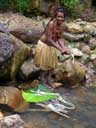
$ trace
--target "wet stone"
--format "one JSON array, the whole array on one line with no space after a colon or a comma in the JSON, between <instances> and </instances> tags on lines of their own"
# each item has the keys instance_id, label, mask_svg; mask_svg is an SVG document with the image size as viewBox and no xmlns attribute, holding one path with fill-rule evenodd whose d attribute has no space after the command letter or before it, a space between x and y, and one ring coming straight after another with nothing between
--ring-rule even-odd
<instances>
[{"instance_id":1,"label":"wet stone","mask_svg":"<svg viewBox=\"0 0 96 128\"><path fill-rule=\"evenodd\" d=\"M48 119L49 118L52 120L58 120L58 115L50 112L48 115Z\"/></svg>"},{"instance_id":2,"label":"wet stone","mask_svg":"<svg viewBox=\"0 0 96 128\"><path fill-rule=\"evenodd\" d=\"M72 127L75 128L87 128L81 124L76 124Z\"/></svg>"},{"instance_id":3,"label":"wet stone","mask_svg":"<svg viewBox=\"0 0 96 128\"><path fill-rule=\"evenodd\" d=\"M11 41L5 38L6 39L0 39L0 64L4 63L6 61L10 58L11 58L13 53L15 49L14 48L14 44L11 43Z\"/></svg>"},{"instance_id":4,"label":"wet stone","mask_svg":"<svg viewBox=\"0 0 96 128\"><path fill-rule=\"evenodd\" d=\"M68 124L65 124L60 127L61 128L71 128L73 127Z\"/></svg>"}]
</instances>

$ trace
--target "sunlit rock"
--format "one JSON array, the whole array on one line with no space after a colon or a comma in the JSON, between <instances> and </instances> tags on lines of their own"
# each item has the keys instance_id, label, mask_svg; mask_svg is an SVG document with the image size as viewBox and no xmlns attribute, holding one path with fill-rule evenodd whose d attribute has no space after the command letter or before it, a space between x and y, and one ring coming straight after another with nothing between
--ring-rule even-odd
<instances>
[{"instance_id":1,"label":"sunlit rock","mask_svg":"<svg viewBox=\"0 0 96 128\"><path fill-rule=\"evenodd\" d=\"M58 66L55 71L55 77L57 81L62 81L65 85L69 86L73 86L77 84L81 84L80 83L84 78L86 73L86 69L84 65L79 62L75 61L74 64L71 60L67 60L63 63L59 63Z\"/></svg>"},{"instance_id":2,"label":"sunlit rock","mask_svg":"<svg viewBox=\"0 0 96 128\"><path fill-rule=\"evenodd\" d=\"M86 26L85 25L83 29L84 31L85 32L86 32L90 34L91 35L95 36L96 34L96 27L92 26L89 22Z\"/></svg>"},{"instance_id":3,"label":"sunlit rock","mask_svg":"<svg viewBox=\"0 0 96 128\"><path fill-rule=\"evenodd\" d=\"M25 123L21 118L19 115L9 115L11 116L6 116L1 119L0 120L0 127L3 128L25 128Z\"/></svg>"},{"instance_id":4,"label":"sunlit rock","mask_svg":"<svg viewBox=\"0 0 96 128\"><path fill-rule=\"evenodd\" d=\"M83 56L82 50L81 52L79 49L75 48L70 48L70 53L74 55L75 56L80 56L78 57Z\"/></svg>"},{"instance_id":5,"label":"sunlit rock","mask_svg":"<svg viewBox=\"0 0 96 128\"><path fill-rule=\"evenodd\" d=\"M96 26L96 22L91 22L93 23L89 23L92 24L95 28Z\"/></svg>"},{"instance_id":6,"label":"sunlit rock","mask_svg":"<svg viewBox=\"0 0 96 128\"><path fill-rule=\"evenodd\" d=\"M90 52L90 47L87 45L86 45L82 47L81 50L83 53L90 54L91 50Z\"/></svg>"},{"instance_id":7,"label":"sunlit rock","mask_svg":"<svg viewBox=\"0 0 96 128\"><path fill-rule=\"evenodd\" d=\"M2 104L6 104L15 109L16 110L20 110L20 111L28 106L28 104L23 100L22 95L20 90L14 87L9 86L11 87L4 87L0 86L0 103Z\"/></svg>"},{"instance_id":8,"label":"sunlit rock","mask_svg":"<svg viewBox=\"0 0 96 128\"><path fill-rule=\"evenodd\" d=\"M79 25L73 22L69 23L66 23L66 26L69 32L76 33L82 33L83 32L83 28Z\"/></svg>"}]
</instances>

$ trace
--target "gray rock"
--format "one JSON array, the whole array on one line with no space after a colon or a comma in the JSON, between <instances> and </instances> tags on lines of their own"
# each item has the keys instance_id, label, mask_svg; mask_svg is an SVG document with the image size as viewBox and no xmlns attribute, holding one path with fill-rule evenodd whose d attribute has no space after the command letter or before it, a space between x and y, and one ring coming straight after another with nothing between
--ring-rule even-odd
<instances>
[{"instance_id":1,"label":"gray rock","mask_svg":"<svg viewBox=\"0 0 96 128\"><path fill-rule=\"evenodd\" d=\"M20 117L19 115L9 115L11 116L7 116L1 119L0 120L0 128L24 128L25 123L24 122Z\"/></svg>"},{"instance_id":2,"label":"gray rock","mask_svg":"<svg viewBox=\"0 0 96 128\"><path fill-rule=\"evenodd\" d=\"M64 38L70 41L78 41L82 40L85 36L84 34L73 34L68 32L64 32L63 34Z\"/></svg>"},{"instance_id":3,"label":"gray rock","mask_svg":"<svg viewBox=\"0 0 96 128\"><path fill-rule=\"evenodd\" d=\"M5 32L3 33L9 34L9 30L1 23L0 24L0 32Z\"/></svg>"},{"instance_id":4,"label":"gray rock","mask_svg":"<svg viewBox=\"0 0 96 128\"><path fill-rule=\"evenodd\" d=\"M0 64L4 63L5 62L10 58L11 58L15 50L15 45L12 43L11 42L8 38L0 38Z\"/></svg>"},{"instance_id":5,"label":"gray rock","mask_svg":"<svg viewBox=\"0 0 96 128\"><path fill-rule=\"evenodd\" d=\"M38 76L38 75L40 71L40 69L39 68L34 65L36 64L34 64L32 59L25 61L22 65L20 70L20 74L21 78L25 80L26 79L27 79Z\"/></svg>"},{"instance_id":6,"label":"gray rock","mask_svg":"<svg viewBox=\"0 0 96 128\"><path fill-rule=\"evenodd\" d=\"M12 79L12 80L16 78L16 75L19 71L20 67L24 61L28 56L30 53L30 47L29 47L21 41L12 35L10 34L11 35L7 35L4 33L0 33L0 79L3 80L3 79L6 80Z\"/></svg>"},{"instance_id":7,"label":"gray rock","mask_svg":"<svg viewBox=\"0 0 96 128\"><path fill-rule=\"evenodd\" d=\"M96 48L96 39L94 38L90 38L90 39L88 43L91 49L92 49Z\"/></svg>"}]
</instances>

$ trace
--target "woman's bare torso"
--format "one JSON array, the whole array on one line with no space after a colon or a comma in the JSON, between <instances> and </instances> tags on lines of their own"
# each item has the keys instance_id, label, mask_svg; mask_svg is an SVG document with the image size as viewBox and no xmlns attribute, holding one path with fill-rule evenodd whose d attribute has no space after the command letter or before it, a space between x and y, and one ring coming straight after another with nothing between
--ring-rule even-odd
<instances>
[{"instance_id":1,"label":"woman's bare torso","mask_svg":"<svg viewBox=\"0 0 96 128\"><path fill-rule=\"evenodd\" d=\"M62 24L59 26L57 24L55 19L54 18L51 22L50 20L51 23L51 31L49 26L50 24L50 23L49 23L44 32L40 39L42 41L46 43L47 44L49 44L48 39L49 38L51 37L54 42L58 41L59 38L61 38L63 30L65 30L62 28L64 28ZM49 27L49 28L48 29L48 27Z\"/></svg>"}]
</instances>

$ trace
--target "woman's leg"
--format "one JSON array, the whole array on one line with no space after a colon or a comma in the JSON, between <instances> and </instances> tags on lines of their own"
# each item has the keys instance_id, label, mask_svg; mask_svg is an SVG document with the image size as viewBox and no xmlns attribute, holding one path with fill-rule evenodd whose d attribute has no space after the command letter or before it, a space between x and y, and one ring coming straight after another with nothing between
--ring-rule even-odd
<instances>
[{"instance_id":1,"label":"woman's leg","mask_svg":"<svg viewBox=\"0 0 96 128\"><path fill-rule=\"evenodd\" d=\"M47 74L47 82L48 86L51 86L52 88L52 78L53 70L49 70Z\"/></svg>"},{"instance_id":2,"label":"woman's leg","mask_svg":"<svg viewBox=\"0 0 96 128\"><path fill-rule=\"evenodd\" d=\"M45 85L47 80L46 81L46 76L47 72L42 70L40 74L40 79L41 83Z\"/></svg>"},{"instance_id":3,"label":"woman's leg","mask_svg":"<svg viewBox=\"0 0 96 128\"><path fill-rule=\"evenodd\" d=\"M52 81L51 76L52 76L53 70L49 70L51 71L41 71L40 79L41 83L49 88L49 89L53 89L52 85Z\"/></svg>"}]
</instances>

